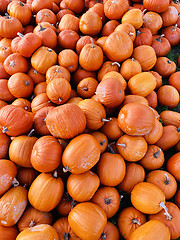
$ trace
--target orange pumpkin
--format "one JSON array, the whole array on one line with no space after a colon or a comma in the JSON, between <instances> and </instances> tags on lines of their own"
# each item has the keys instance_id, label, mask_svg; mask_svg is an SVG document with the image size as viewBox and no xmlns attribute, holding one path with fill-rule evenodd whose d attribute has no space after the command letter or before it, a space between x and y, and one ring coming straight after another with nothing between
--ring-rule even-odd
<instances>
[{"instance_id":1,"label":"orange pumpkin","mask_svg":"<svg viewBox=\"0 0 180 240\"><path fill-rule=\"evenodd\" d=\"M127 0L123 1L124 0L119 0L115 1L107 0L104 4L104 2L103 0L104 6L104 10L105 16L109 19L113 20L117 19L117 20L121 19L121 18L126 11L127 13L128 7L129 5Z\"/></svg>"},{"instance_id":2,"label":"orange pumpkin","mask_svg":"<svg viewBox=\"0 0 180 240\"><path fill-rule=\"evenodd\" d=\"M133 207L126 207L128 208L124 208L120 213L117 219L118 223L118 227L121 235L126 239L129 239L131 235L135 230L141 226L146 222L146 218L145 214L142 213Z\"/></svg>"},{"instance_id":3,"label":"orange pumpkin","mask_svg":"<svg viewBox=\"0 0 180 240\"><path fill-rule=\"evenodd\" d=\"M163 131L163 127L161 123L158 119L155 119L155 121L154 128L149 132L151 133L146 134L144 137L148 144L154 144L162 137Z\"/></svg>"},{"instance_id":4,"label":"orange pumpkin","mask_svg":"<svg viewBox=\"0 0 180 240\"><path fill-rule=\"evenodd\" d=\"M18 235L16 239L16 240L20 240L37 239L39 240L44 239L53 240L57 240L59 239L58 235L56 231L51 225L47 224L41 224L39 225L25 229L21 232Z\"/></svg>"},{"instance_id":5,"label":"orange pumpkin","mask_svg":"<svg viewBox=\"0 0 180 240\"><path fill-rule=\"evenodd\" d=\"M7 227L0 225L0 233L2 240L16 240L16 238L18 234L18 230L16 226L8 227Z\"/></svg>"},{"instance_id":6,"label":"orange pumpkin","mask_svg":"<svg viewBox=\"0 0 180 240\"><path fill-rule=\"evenodd\" d=\"M135 75L142 72L142 70L141 66L139 62L133 58L129 59L128 59L123 62L121 66L120 72L122 75L127 81Z\"/></svg>"},{"instance_id":7,"label":"orange pumpkin","mask_svg":"<svg viewBox=\"0 0 180 240\"><path fill-rule=\"evenodd\" d=\"M10 139L6 134L0 133L0 150L1 148L0 155L0 159L1 159L5 158L4 159L8 157L8 153L10 142L11 142Z\"/></svg>"},{"instance_id":8,"label":"orange pumpkin","mask_svg":"<svg viewBox=\"0 0 180 240\"><path fill-rule=\"evenodd\" d=\"M31 168L18 167L17 177L16 175L16 177L20 185L25 186L28 190L30 186L35 179L37 177L38 173L35 169Z\"/></svg>"},{"instance_id":9,"label":"orange pumpkin","mask_svg":"<svg viewBox=\"0 0 180 240\"><path fill-rule=\"evenodd\" d=\"M107 218L105 213L102 208L95 204L90 202L85 202L79 204L72 209L68 216L68 221L71 228L74 233L80 238L84 240L95 239L99 239L107 222Z\"/></svg>"},{"instance_id":10,"label":"orange pumpkin","mask_svg":"<svg viewBox=\"0 0 180 240\"><path fill-rule=\"evenodd\" d=\"M97 140L99 142L100 148L101 153L103 153L106 149L108 145L108 139L106 135L101 132L97 131L90 133L90 135L94 136Z\"/></svg>"},{"instance_id":11,"label":"orange pumpkin","mask_svg":"<svg viewBox=\"0 0 180 240\"><path fill-rule=\"evenodd\" d=\"M178 182L180 181L180 177L178 173L179 173L180 165L180 152L179 152L177 153L176 153L173 155L168 159L166 167L167 167L167 171L173 175Z\"/></svg>"},{"instance_id":12,"label":"orange pumpkin","mask_svg":"<svg viewBox=\"0 0 180 240\"><path fill-rule=\"evenodd\" d=\"M100 238L97 240L105 240L103 239L112 240L119 240L120 234L119 236L119 232L117 228L113 223L109 222L108 221L102 233Z\"/></svg>"},{"instance_id":13,"label":"orange pumpkin","mask_svg":"<svg viewBox=\"0 0 180 240\"><path fill-rule=\"evenodd\" d=\"M16 186L7 191L0 199L0 210L1 208L0 215L0 225L7 226L5 227L10 227L16 224L20 218L24 211L26 207L28 202L27 199L27 191L24 187L20 186ZM4 207L5 205L6 207L6 208Z\"/></svg>"},{"instance_id":14,"label":"orange pumpkin","mask_svg":"<svg viewBox=\"0 0 180 240\"><path fill-rule=\"evenodd\" d=\"M100 147L98 142L94 137L89 134L82 134L78 136L73 138L65 149L62 156L62 162L64 166L64 172L69 171L72 173L79 174L87 171L93 167L99 160L100 156Z\"/></svg>"}]
</instances>

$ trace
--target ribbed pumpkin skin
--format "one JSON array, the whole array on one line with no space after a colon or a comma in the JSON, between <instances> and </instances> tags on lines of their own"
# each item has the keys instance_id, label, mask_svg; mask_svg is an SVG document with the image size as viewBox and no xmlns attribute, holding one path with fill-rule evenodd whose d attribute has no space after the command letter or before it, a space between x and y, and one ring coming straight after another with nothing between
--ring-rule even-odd
<instances>
[{"instance_id":1,"label":"ribbed pumpkin skin","mask_svg":"<svg viewBox=\"0 0 180 240\"><path fill-rule=\"evenodd\" d=\"M62 178L54 178L51 174L45 173L41 173L33 182L30 187L28 194L28 198L31 205L38 210L41 211L49 212L50 211L57 206L60 201L64 191L64 185L61 179Z\"/></svg>"},{"instance_id":2,"label":"ribbed pumpkin skin","mask_svg":"<svg viewBox=\"0 0 180 240\"><path fill-rule=\"evenodd\" d=\"M105 212L100 207L93 203L88 202L84 202L77 205L73 208L69 214L68 219L69 224L73 232L79 237L83 240L98 240L100 237L107 222L107 218Z\"/></svg>"},{"instance_id":3,"label":"ribbed pumpkin skin","mask_svg":"<svg viewBox=\"0 0 180 240\"><path fill-rule=\"evenodd\" d=\"M27 191L24 187L20 186L16 186L18 187L14 187L9 190L1 197L0 202L0 210L1 208L0 215L0 219L1 225L9 227L10 225L10 227L16 224L20 218L24 211L27 205Z\"/></svg>"},{"instance_id":4,"label":"ribbed pumpkin skin","mask_svg":"<svg viewBox=\"0 0 180 240\"><path fill-rule=\"evenodd\" d=\"M18 230L16 226L9 227L1 226L0 224L0 235L2 238L2 240L16 240L16 238L18 234Z\"/></svg>"},{"instance_id":5,"label":"ribbed pumpkin skin","mask_svg":"<svg viewBox=\"0 0 180 240\"><path fill-rule=\"evenodd\" d=\"M49 240L59 240L58 234L57 233L55 229L51 226L47 224L41 224L30 228L28 228L24 230L17 236L16 240Z\"/></svg>"},{"instance_id":6,"label":"ribbed pumpkin skin","mask_svg":"<svg viewBox=\"0 0 180 240\"><path fill-rule=\"evenodd\" d=\"M99 240L105 240L103 239L110 240L119 240L120 235L118 229L113 223L109 222L108 221L103 231Z\"/></svg>"},{"instance_id":7,"label":"ribbed pumpkin skin","mask_svg":"<svg viewBox=\"0 0 180 240\"><path fill-rule=\"evenodd\" d=\"M89 170L90 169L98 162L100 155L100 147L98 142L94 137L89 134L82 134L72 139L68 145L65 149L62 156L62 162L65 168L71 172L72 173L79 174ZM71 169L67 169L67 167L69 168Z\"/></svg>"},{"instance_id":8,"label":"ribbed pumpkin skin","mask_svg":"<svg viewBox=\"0 0 180 240\"><path fill-rule=\"evenodd\" d=\"M158 236L158 240L170 240L170 233L168 227L163 223L157 220L151 220L144 224L140 227L134 231L129 239L130 240L147 240L152 240L157 239L157 235Z\"/></svg>"},{"instance_id":9,"label":"ribbed pumpkin skin","mask_svg":"<svg viewBox=\"0 0 180 240\"><path fill-rule=\"evenodd\" d=\"M11 187L12 183L13 180L17 173L17 168L15 164L9 160L4 159L0 159L0 196L1 196Z\"/></svg>"},{"instance_id":10,"label":"ribbed pumpkin skin","mask_svg":"<svg viewBox=\"0 0 180 240\"><path fill-rule=\"evenodd\" d=\"M55 108L48 113L46 120L46 125L50 132L54 137L66 139L72 138L79 134L83 132L86 126L86 118L82 110L76 105L72 103L68 103L61 106Z\"/></svg>"},{"instance_id":11,"label":"ribbed pumpkin skin","mask_svg":"<svg viewBox=\"0 0 180 240\"><path fill-rule=\"evenodd\" d=\"M91 171L86 171L85 173L79 174L71 174L68 179L67 182L67 190L71 197L75 200L79 202L89 201L93 196L97 190L100 184L100 182L99 178L96 174Z\"/></svg>"},{"instance_id":12,"label":"ribbed pumpkin skin","mask_svg":"<svg viewBox=\"0 0 180 240\"><path fill-rule=\"evenodd\" d=\"M153 214L157 213L162 210L162 206L161 208L159 205L162 201L164 204L165 200L165 196L163 192L155 185L151 183L146 182L143 182L136 184L131 193L131 201L134 207L138 210L144 213L149 214Z\"/></svg>"}]
</instances>

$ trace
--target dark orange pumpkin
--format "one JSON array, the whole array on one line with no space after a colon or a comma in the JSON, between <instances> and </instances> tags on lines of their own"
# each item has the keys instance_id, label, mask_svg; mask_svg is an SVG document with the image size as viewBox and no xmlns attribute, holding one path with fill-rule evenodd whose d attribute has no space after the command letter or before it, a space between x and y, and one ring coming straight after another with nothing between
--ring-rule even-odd
<instances>
[{"instance_id":1,"label":"dark orange pumpkin","mask_svg":"<svg viewBox=\"0 0 180 240\"><path fill-rule=\"evenodd\" d=\"M173 155L168 159L166 167L167 167L167 171L170 173L175 177L178 182L180 181L180 177L178 173L179 173L180 163L180 152L177 153Z\"/></svg>"},{"instance_id":2,"label":"dark orange pumpkin","mask_svg":"<svg viewBox=\"0 0 180 240\"><path fill-rule=\"evenodd\" d=\"M0 153L0 159L4 159L8 157L8 153L10 142L11 142L9 137L5 134L4 133L0 133L0 150L1 148Z\"/></svg>"},{"instance_id":3,"label":"dark orange pumpkin","mask_svg":"<svg viewBox=\"0 0 180 240\"><path fill-rule=\"evenodd\" d=\"M97 240L105 240L103 239L112 240L119 240L120 234L119 236L119 232L117 228L113 223L109 222L108 221L102 233L100 238Z\"/></svg>"},{"instance_id":4,"label":"dark orange pumpkin","mask_svg":"<svg viewBox=\"0 0 180 240\"><path fill-rule=\"evenodd\" d=\"M19 231L18 230L16 226L8 227L7 227L0 225L0 234L2 238L2 240L16 240L16 238L18 234Z\"/></svg>"}]
</instances>

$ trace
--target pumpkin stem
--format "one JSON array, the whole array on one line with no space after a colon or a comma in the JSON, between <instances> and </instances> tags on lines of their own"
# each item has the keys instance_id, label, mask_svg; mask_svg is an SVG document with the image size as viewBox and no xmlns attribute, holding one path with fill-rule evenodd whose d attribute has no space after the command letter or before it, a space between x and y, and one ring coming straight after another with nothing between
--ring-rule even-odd
<instances>
[{"instance_id":1,"label":"pumpkin stem","mask_svg":"<svg viewBox=\"0 0 180 240\"><path fill-rule=\"evenodd\" d=\"M135 59L133 58L131 58L131 61L135 61Z\"/></svg>"},{"instance_id":2,"label":"pumpkin stem","mask_svg":"<svg viewBox=\"0 0 180 240\"><path fill-rule=\"evenodd\" d=\"M73 209L74 208L76 204L75 205L75 200L73 198L72 201L71 206L72 204L71 209Z\"/></svg>"},{"instance_id":3,"label":"pumpkin stem","mask_svg":"<svg viewBox=\"0 0 180 240\"><path fill-rule=\"evenodd\" d=\"M86 87L82 88L81 89L81 90L88 91L88 88Z\"/></svg>"},{"instance_id":4,"label":"pumpkin stem","mask_svg":"<svg viewBox=\"0 0 180 240\"><path fill-rule=\"evenodd\" d=\"M168 211L167 207L165 206L164 202L161 202L160 201L159 206L163 208L165 212L164 214L166 217L166 219L171 221L172 219L172 217Z\"/></svg>"},{"instance_id":5,"label":"pumpkin stem","mask_svg":"<svg viewBox=\"0 0 180 240\"><path fill-rule=\"evenodd\" d=\"M112 143L108 144L107 149L107 152L108 150L111 154L115 154L115 153L114 149L109 145L113 144Z\"/></svg>"},{"instance_id":6,"label":"pumpkin stem","mask_svg":"<svg viewBox=\"0 0 180 240\"><path fill-rule=\"evenodd\" d=\"M167 185L168 185L170 181L169 182L169 178L167 174L165 172L165 179L164 183Z\"/></svg>"},{"instance_id":7,"label":"pumpkin stem","mask_svg":"<svg viewBox=\"0 0 180 240\"><path fill-rule=\"evenodd\" d=\"M54 178L58 178L58 174L57 170L54 170L53 175Z\"/></svg>"},{"instance_id":8,"label":"pumpkin stem","mask_svg":"<svg viewBox=\"0 0 180 240\"><path fill-rule=\"evenodd\" d=\"M111 199L112 201L112 197L110 197L105 199L104 200L105 204L109 205L110 204L112 203Z\"/></svg>"},{"instance_id":9,"label":"pumpkin stem","mask_svg":"<svg viewBox=\"0 0 180 240\"><path fill-rule=\"evenodd\" d=\"M136 33L136 35L140 35L142 33L139 29Z\"/></svg>"},{"instance_id":10,"label":"pumpkin stem","mask_svg":"<svg viewBox=\"0 0 180 240\"><path fill-rule=\"evenodd\" d=\"M32 227L36 225L36 223L32 220L31 219L29 226L30 227Z\"/></svg>"},{"instance_id":11,"label":"pumpkin stem","mask_svg":"<svg viewBox=\"0 0 180 240\"><path fill-rule=\"evenodd\" d=\"M63 167L63 172L65 172L65 173L71 170L71 167L70 169L67 165L64 169Z\"/></svg>"},{"instance_id":12,"label":"pumpkin stem","mask_svg":"<svg viewBox=\"0 0 180 240\"><path fill-rule=\"evenodd\" d=\"M101 118L101 121L104 122L108 122L112 121L112 118L107 119L103 118Z\"/></svg>"},{"instance_id":13,"label":"pumpkin stem","mask_svg":"<svg viewBox=\"0 0 180 240\"><path fill-rule=\"evenodd\" d=\"M100 144L102 147L105 142L105 139L102 141L100 141Z\"/></svg>"},{"instance_id":14,"label":"pumpkin stem","mask_svg":"<svg viewBox=\"0 0 180 240\"><path fill-rule=\"evenodd\" d=\"M32 136L35 131L35 129L30 129L32 130L28 133L28 137L32 137Z\"/></svg>"},{"instance_id":15,"label":"pumpkin stem","mask_svg":"<svg viewBox=\"0 0 180 240\"><path fill-rule=\"evenodd\" d=\"M113 62L112 61L111 66L117 65L118 67L122 66L117 62Z\"/></svg>"},{"instance_id":16,"label":"pumpkin stem","mask_svg":"<svg viewBox=\"0 0 180 240\"><path fill-rule=\"evenodd\" d=\"M103 239L101 240L107 239L107 234L103 233L102 232L100 239Z\"/></svg>"},{"instance_id":17,"label":"pumpkin stem","mask_svg":"<svg viewBox=\"0 0 180 240\"><path fill-rule=\"evenodd\" d=\"M19 186L19 181L15 178L14 178L11 184L15 187Z\"/></svg>"},{"instance_id":18,"label":"pumpkin stem","mask_svg":"<svg viewBox=\"0 0 180 240\"><path fill-rule=\"evenodd\" d=\"M180 132L180 125L177 129L178 132Z\"/></svg>"},{"instance_id":19,"label":"pumpkin stem","mask_svg":"<svg viewBox=\"0 0 180 240\"><path fill-rule=\"evenodd\" d=\"M52 52L52 49L48 48L47 49L48 52Z\"/></svg>"},{"instance_id":20,"label":"pumpkin stem","mask_svg":"<svg viewBox=\"0 0 180 240\"><path fill-rule=\"evenodd\" d=\"M9 66L15 67L14 66L16 65L14 60L13 60L9 62Z\"/></svg>"},{"instance_id":21,"label":"pumpkin stem","mask_svg":"<svg viewBox=\"0 0 180 240\"><path fill-rule=\"evenodd\" d=\"M28 106L26 106L23 108L27 111L28 110Z\"/></svg>"},{"instance_id":22,"label":"pumpkin stem","mask_svg":"<svg viewBox=\"0 0 180 240\"><path fill-rule=\"evenodd\" d=\"M117 145L122 146L124 148L128 147L127 146L127 145L122 143L121 145L121 143L117 143Z\"/></svg>"},{"instance_id":23,"label":"pumpkin stem","mask_svg":"<svg viewBox=\"0 0 180 240\"><path fill-rule=\"evenodd\" d=\"M34 93L31 97L31 100L33 100L36 96Z\"/></svg>"},{"instance_id":24,"label":"pumpkin stem","mask_svg":"<svg viewBox=\"0 0 180 240\"><path fill-rule=\"evenodd\" d=\"M37 70L33 69L33 73L37 74L38 73Z\"/></svg>"},{"instance_id":25,"label":"pumpkin stem","mask_svg":"<svg viewBox=\"0 0 180 240\"><path fill-rule=\"evenodd\" d=\"M5 17L6 19L10 19L11 18L9 14L7 13L5 13Z\"/></svg>"},{"instance_id":26,"label":"pumpkin stem","mask_svg":"<svg viewBox=\"0 0 180 240\"><path fill-rule=\"evenodd\" d=\"M69 233L64 233L63 238L63 240L69 240L71 237Z\"/></svg>"},{"instance_id":27,"label":"pumpkin stem","mask_svg":"<svg viewBox=\"0 0 180 240\"><path fill-rule=\"evenodd\" d=\"M143 15L144 17L144 15L147 10L148 9L145 9L142 11Z\"/></svg>"},{"instance_id":28,"label":"pumpkin stem","mask_svg":"<svg viewBox=\"0 0 180 240\"><path fill-rule=\"evenodd\" d=\"M162 37L166 36L163 34L159 36L156 40L156 41L161 42L162 42Z\"/></svg>"},{"instance_id":29,"label":"pumpkin stem","mask_svg":"<svg viewBox=\"0 0 180 240\"><path fill-rule=\"evenodd\" d=\"M161 148L159 148L159 150L152 155L156 158L160 157L159 156L161 151Z\"/></svg>"},{"instance_id":30,"label":"pumpkin stem","mask_svg":"<svg viewBox=\"0 0 180 240\"><path fill-rule=\"evenodd\" d=\"M94 41L93 43L93 38L90 39L91 43L91 48L95 48Z\"/></svg>"},{"instance_id":31,"label":"pumpkin stem","mask_svg":"<svg viewBox=\"0 0 180 240\"><path fill-rule=\"evenodd\" d=\"M62 102L63 99L60 97L58 99L59 102Z\"/></svg>"},{"instance_id":32,"label":"pumpkin stem","mask_svg":"<svg viewBox=\"0 0 180 240\"><path fill-rule=\"evenodd\" d=\"M38 23L39 28L40 26L39 32L42 31L43 31L47 28L43 28L41 24L42 23Z\"/></svg>"},{"instance_id":33,"label":"pumpkin stem","mask_svg":"<svg viewBox=\"0 0 180 240\"><path fill-rule=\"evenodd\" d=\"M172 28L172 29L170 30L175 31L177 30L177 26L179 25L175 24Z\"/></svg>"},{"instance_id":34,"label":"pumpkin stem","mask_svg":"<svg viewBox=\"0 0 180 240\"><path fill-rule=\"evenodd\" d=\"M7 127L3 126L2 133L7 133L5 132L9 131Z\"/></svg>"},{"instance_id":35,"label":"pumpkin stem","mask_svg":"<svg viewBox=\"0 0 180 240\"><path fill-rule=\"evenodd\" d=\"M66 201L71 202L72 201L72 197L70 196L68 192L65 193L66 197Z\"/></svg>"},{"instance_id":36,"label":"pumpkin stem","mask_svg":"<svg viewBox=\"0 0 180 240\"><path fill-rule=\"evenodd\" d=\"M129 32L128 34L129 36L133 36L135 34L133 32Z\"/></svg>"},{"instance_id":37,"label":"pumpkin stem","mask_svg":"<svg viewBox=\"0 0 180 240\"><path fill-rule=\"evenodd\" d=\"M138 226L141 226L140 220L139 220L135 218L132 219L132 224L138 224Z\"/></svg>"},{"instance_id":38,"label":"pumpkin stem","mask_svg":"<svg viewBox=\"0 0 180 240\"><path fill-rule=\"evenodd\" d=\"M18 32L17 31L17 35L22 38L25 36L21 33L19 32Z\"/></svg>"},{"instance_id":39,"label":"pumpkin stem","mask_svg":"<svg viewBox=\"0 0 180 240\"><path fill-rule=\"evenodd\" d=\"M56 69L55 72L60 73L61 73L61 70L60 69Z\"/></svg>"},{"instance_id":40,"label":"pumpkin stem","mask_svg":"<svg viewBox=\"0 0 180 240\"><path fill-rule=\"evenodd\" d=\"M168 58L167 63L170 64L171 64L171 62Z\"/></svg>"},{"instance_id":41,"label":"pumpkin stem","mask_svg":"<svg viewBox=\"0 0 180 240\"><path fill-rule=\"evenodd\" d=\"M30 84L29 80L25 80L24 83L25 81L25 86L29 86Z\"/></svg>"}]
</instances>

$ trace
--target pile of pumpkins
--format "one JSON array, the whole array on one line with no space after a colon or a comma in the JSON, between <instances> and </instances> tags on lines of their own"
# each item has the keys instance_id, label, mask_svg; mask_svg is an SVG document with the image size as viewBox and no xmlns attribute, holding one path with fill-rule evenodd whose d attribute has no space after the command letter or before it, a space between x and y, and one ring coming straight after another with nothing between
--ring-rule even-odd
<instances>
[{"instance_id":1,"label":"pile of pumpkins","mask_svg":"<svg viewBox=\"0 0 180 240\"><path fill-rule=\"evenodd\" d=\"M177 46L180 42L180 1L163 0L0 0L0 170L0 240L117 240L121 239L132 240L164 240L177 239L180 235L180 192L179 188L180 178L180 113L173 111L180 101L180 71L176 70L180 62L180 56L176 63L167 58L172 46ZM122 210L123 192L129 196L130 204ZM173 148L173 153L167 160L166 153ZM161 112L157 112L157 106L165 107Z\"/></svg>"}]
</instances>

